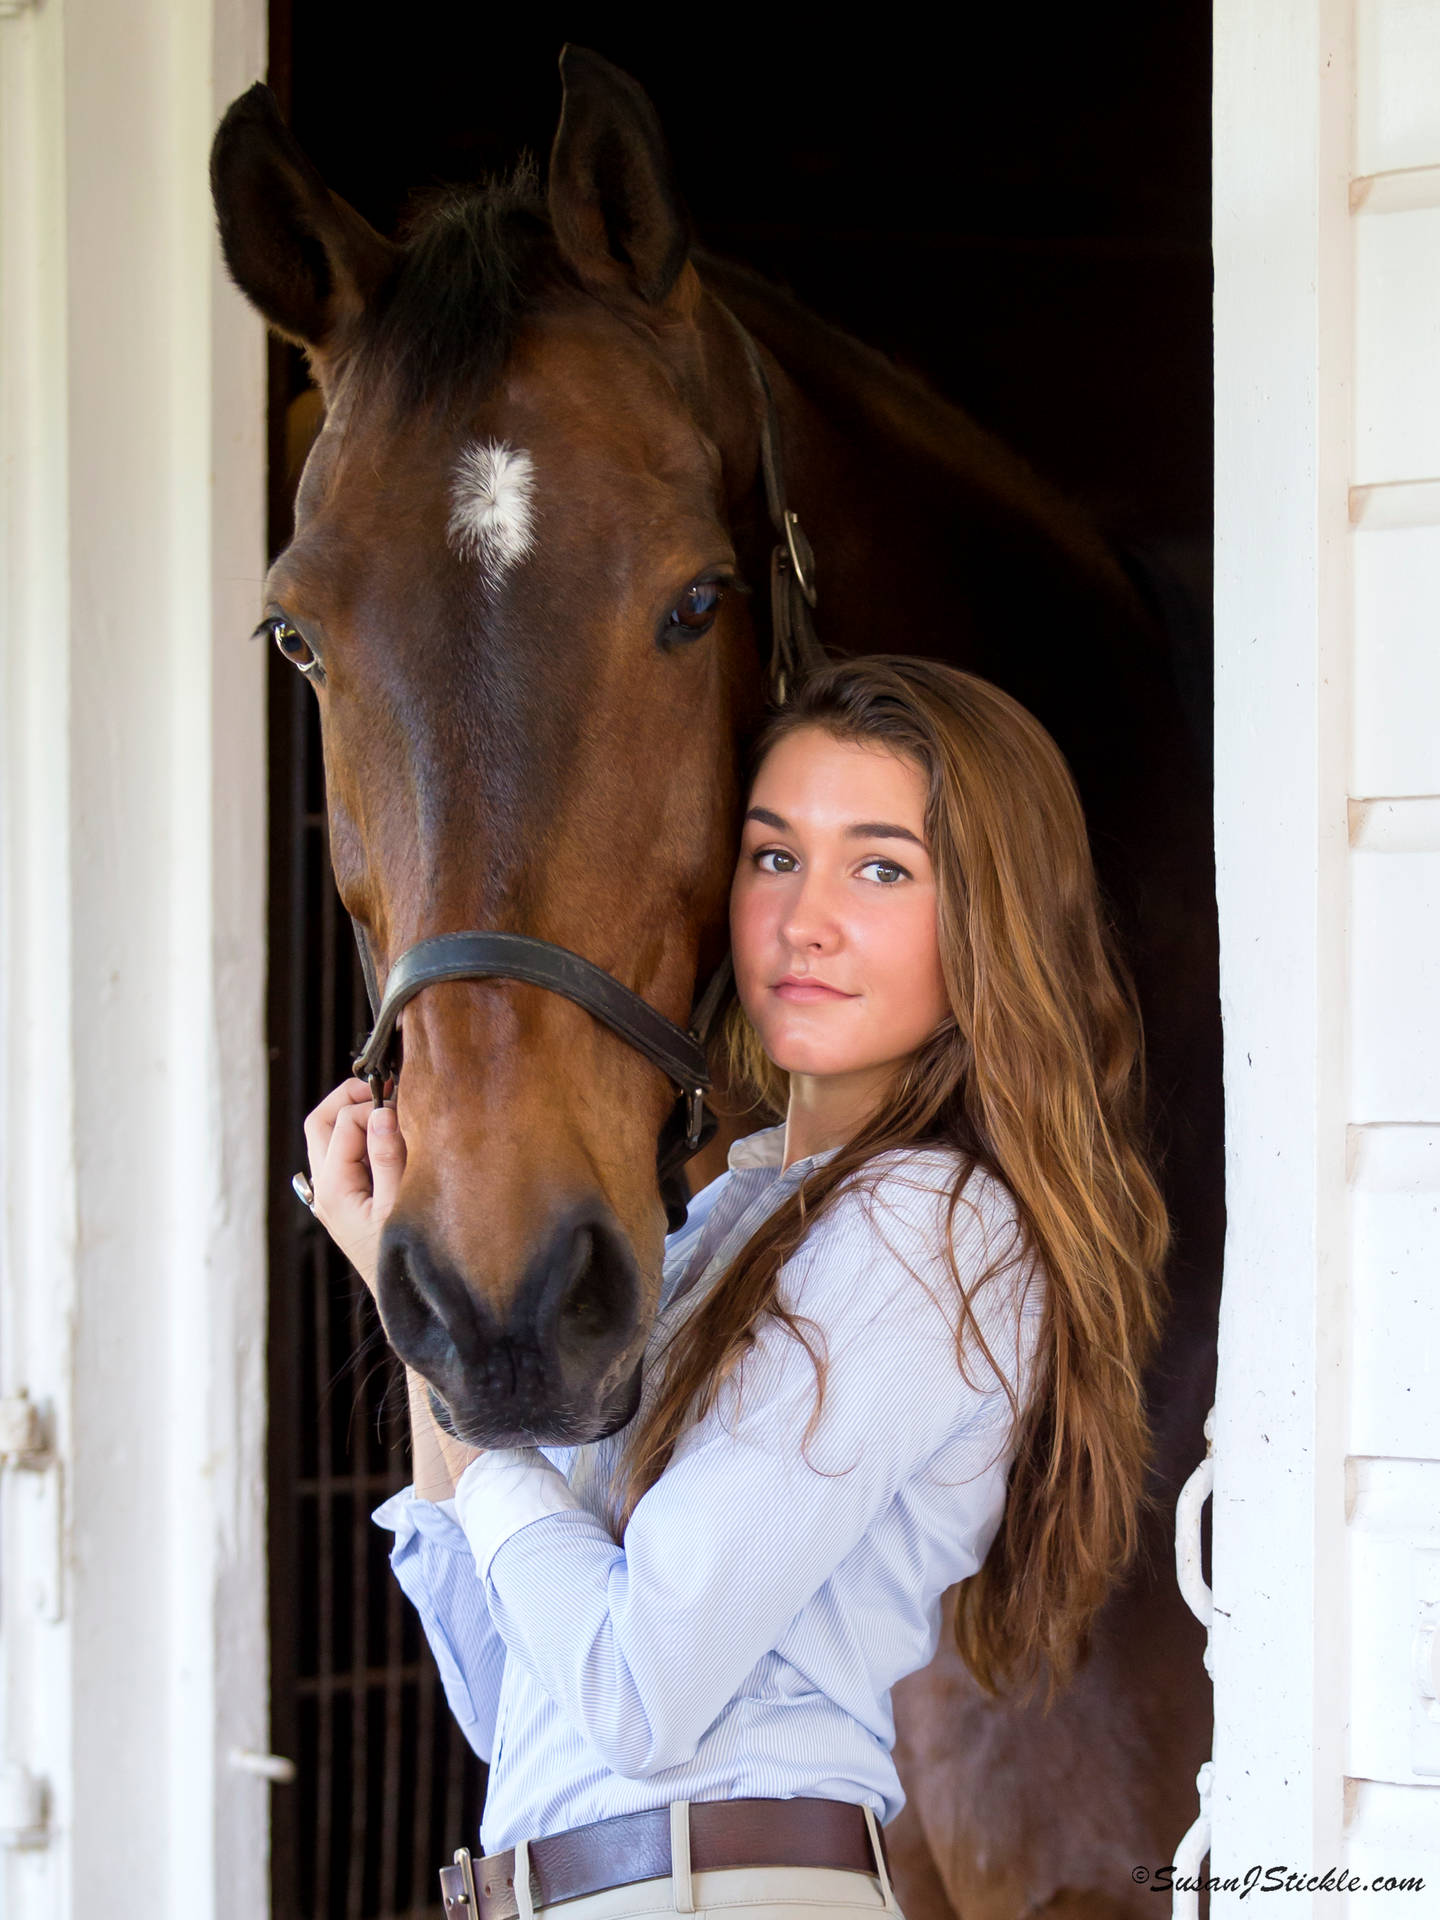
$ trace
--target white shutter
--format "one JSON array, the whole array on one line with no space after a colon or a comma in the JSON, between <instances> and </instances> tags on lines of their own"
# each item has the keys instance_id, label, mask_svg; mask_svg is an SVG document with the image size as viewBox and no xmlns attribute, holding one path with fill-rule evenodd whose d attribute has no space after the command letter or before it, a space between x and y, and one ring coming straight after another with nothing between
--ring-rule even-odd
<instances>
[{"instance_id":1,"label":"white shutter","mask_svg":"<svg viewBox=\"0 0 1440 1920\"><path fill-rule=\"evenodd\" d=\"M1361 1886L1288 1898L1286 1912L1377 1916L1440 1897L1440 1706L1433 1697L1440 1629L1440 493L1440 9L1430 0L1222 0L1216 11L1217 847L1226 1038L1229 1234L1215 1429L1214 1654L1217 1708L1210 1873L1224 1880L1256 1865L1349 1870ZM1425 1877L1420 1896L1370 1888L1387 1875ZM1220 1891L1215 1920L1254 1905Z\"/></svg>"}]
</instances>

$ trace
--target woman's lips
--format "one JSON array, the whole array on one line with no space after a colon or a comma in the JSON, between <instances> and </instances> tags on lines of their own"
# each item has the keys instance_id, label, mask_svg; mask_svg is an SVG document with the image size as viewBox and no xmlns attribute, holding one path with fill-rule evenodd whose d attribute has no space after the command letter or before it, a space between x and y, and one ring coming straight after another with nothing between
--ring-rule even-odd
<instances>
[{"instance_id":1,"label":"woman's lips","mask_svg":"<svg viewBox=\"0 0 1440 1920\"><path fill-rule=\"evenodd\" d=\"M847 1000L856 996L811 979L792 977L787 977L773 984L772 990L777 996L794 1003L804 1003Z\"/></svg>"}]
</instances>

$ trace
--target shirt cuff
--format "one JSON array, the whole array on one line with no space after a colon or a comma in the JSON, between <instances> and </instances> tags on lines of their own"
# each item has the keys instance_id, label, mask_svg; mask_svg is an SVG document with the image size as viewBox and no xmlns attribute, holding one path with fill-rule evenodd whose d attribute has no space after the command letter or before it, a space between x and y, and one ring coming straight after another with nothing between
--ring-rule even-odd
<instances>
[{"instance_id":1,"label":"shirt cuff","mask_svg":"<svg viewBox=\"0 0 1440 1920\"><path fill-rule=\"evenodd\" d=\"M485 1449L463 1472L455 1488L455 1508L483 1583L492 1557L502 1543L522 1527L549 1514L582 1507L562 1473L534 1447Z\"/></svg>"},{"instance_id":2,"label":"shirt cuff","mask_svg":"<svg viewBox=\"0 0 1440 1920\"><path fill-rule=\"evenodd\" d=\"M418 1496L411 1484L390 1497L371 1514L372 1522L395 1533L395 1549L402 1548L417 1534L451 1551L468 1552L468 1543L461 1527L454 1497L437 1502Z\"/></svg>"}]
</instances>

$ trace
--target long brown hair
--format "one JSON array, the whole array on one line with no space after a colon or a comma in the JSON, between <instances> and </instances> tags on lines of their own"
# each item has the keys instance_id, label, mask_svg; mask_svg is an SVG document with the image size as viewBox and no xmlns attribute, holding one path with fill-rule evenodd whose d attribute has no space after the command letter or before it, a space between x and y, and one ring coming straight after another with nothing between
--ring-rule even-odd
<instances>
[{"instance_id":1,"label":"long brown hair","mask_svg":"<svg viewBox=\"0 0 1440 1920\"><path fill-rule=\"evenodd\" d=\"M976 1165L1001 1180L1014 1201L1024 1253L1049 1280L1029 1406L1014 1407L1016 1443L1001 1526L980 1569L959 1588L955 1626L958 1649L980 1685L993 1694L1046 1673L1046 1706L1084 1654L1093 1617L1137 1548L1151 1444L1141 1379L1161 1329L1169 1223L1145 1148L1143 1072L1138 1008L1102 911L1079 799L1065 761L1048 733L1014 700L984 679L915 657L874 656L832 664L813 675L759 737L756 766L779 739L805 726L896 752L917 763L928 779L926 835L937 880L939 942L951 1015L910 1060L878 1113L763 1223L667 1348L661 1390L625 1435L617 1483L617 1534L667 1465L682 1431L708 1413L769 1315L810 1346L777 1295L780 1271L819 1216L879 1153L902 1146L947 1144L961 1155L950 1214ZM783 1112L787 1085L738 1007L727 1028L734 1068L765 1103ZM962 1302L957 1360L962 1366L971 1297L990 1274L959 1276L952 1244L944 1250ZM816 1423L824 1391L824 1364L817 1366Z\"/></svg>"}]
</instances>

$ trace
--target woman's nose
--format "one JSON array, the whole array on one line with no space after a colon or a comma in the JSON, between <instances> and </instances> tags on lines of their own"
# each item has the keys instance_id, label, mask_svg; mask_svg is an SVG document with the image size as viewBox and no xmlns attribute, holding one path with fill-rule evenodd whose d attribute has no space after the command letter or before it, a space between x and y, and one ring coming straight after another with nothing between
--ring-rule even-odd
<instances>
[{"instance_id":1,"label":"woman's nose","mask_svg":"<svg viewBox=\"0 0 1440 1920\"><path fill-rule=\"evenodd\" d=\"M807 875L788 902L781 929L782 937L791 948L823 951L835 945L839 936L838 921L826 887Z\"/></svg>"}]
</instances>

